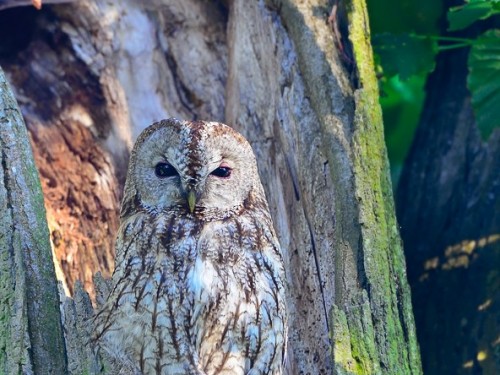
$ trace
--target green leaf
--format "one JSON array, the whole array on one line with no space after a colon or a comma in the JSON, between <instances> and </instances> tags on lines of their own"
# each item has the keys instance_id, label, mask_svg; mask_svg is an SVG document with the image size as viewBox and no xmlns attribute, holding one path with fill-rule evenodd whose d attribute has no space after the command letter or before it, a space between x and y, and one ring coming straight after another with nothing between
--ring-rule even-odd
<instances>
[{"instance_id":1,"label":"green leaf","mask_svg":"<svg viewBox=\"0 0 500 375\"><path fill-rule=\"evenodd\" d=\"M496 0L471 0L463 5L450 8L447 14L447 16L449 23L448 31L456 31L467 27L479 19L484 19L496 14L500 13L500 1Z\"/></svg>"},{"instance_id":2,"label":"green leaf","mask_svg":"<svg viewBox=\"0 0 500 375\"><path fill-rule=\"evenodd\" d=\"M468 86L472 96L472 103L474 110L477 124L483 138L486 140L496 127L500 126L500 39L500 29L486 31L473 42L470 52L468 62L469 71L468 80Z\"/></svg>"},{"instance_id":3,"label":"green leaf","mask_svg":"<svg viewBox=\"0 0 500 375\"><path fill-rule=\"evenodd\" d=\"M375 52L380 58L385 75L389 77L398 74L401 80L405 80L413 75L427 73L434 69L434 57L437 52L437 42L429 37L412 34L396 34L384 33L375 35L372 39L372 42Z\"/></svg>"}]
</instances>

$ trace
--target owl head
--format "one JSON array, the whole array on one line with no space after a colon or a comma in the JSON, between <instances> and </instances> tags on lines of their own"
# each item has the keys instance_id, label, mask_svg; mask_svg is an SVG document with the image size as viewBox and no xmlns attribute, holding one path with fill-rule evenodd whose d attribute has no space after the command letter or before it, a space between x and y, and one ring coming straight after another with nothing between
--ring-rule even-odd
<instances>
[{"instance_id":1,"label":"owl head","mask_svg":"<svg viewBox=\"0 0 500 375\"><path fill-rule=\"evenodd\" d=\"M145 129L138 138L132 150L121 213L122 219L140 210L157 213L168 211L174 211L204 218L228 216L242 206L253 190L261 192L262 188L259 180L255 158L251 147L244 137L228 126L220 123L198 121L192 122L167 119L156 123Z\"/></svg>"}]
</instances>

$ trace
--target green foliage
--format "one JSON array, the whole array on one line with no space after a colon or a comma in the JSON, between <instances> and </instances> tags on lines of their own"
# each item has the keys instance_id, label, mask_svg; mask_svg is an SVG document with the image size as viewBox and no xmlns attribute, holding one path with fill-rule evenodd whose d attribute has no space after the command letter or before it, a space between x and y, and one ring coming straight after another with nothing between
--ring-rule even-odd
<instances>
[{"instance_id":1,"label":"green foliage","mask_svg":"<svg viewBox=\"0 0 500 375\"><path fill-rule=\"evenodd\" d=\"M408 149L411 144L421 111L424 97L425 74L411 76L408 80L403 81L396 75L390 78L383 77L380 81L382 93L380 100L383 110L385 139L391 164L391 177L394 182L398 180Z\"/></svg>"},{"instance_id":2,"label":"green foliage","mask_svg":"<svg viewBox=\"0 0 500 375\"><path fill-rule=\"evenodd\" d=\"M438 35L430 28L422 33L416 33L412 31L417 28L409 24L406 31L399 25L389 32L375 32L372 41L376 57L380 62L386 79L381 83L382 95L386 91L390 91L389 82L396 82L392 79L396 76L400 84L413 77L420 77L416 80L425 79L427 73L434 69L435 56L439 50L467 47L471 47L468 63L469 72L468 85L472 98L472 103L477 124L483 139L487 139L494 129L500 125L500 108L497 104L500 100L500 34L498 30L491 30L475 39L468 39ZM500 13L500 0L468 0L464 5L450 8L447 12L450 31L466 28L478 20L487 18ZM384 107L384 116L387 120L386 112L390 111L389 107ZM394 153L388 143L389 156ZM393 1L395 7L402 6ZM391 138L386 131L386 138ZM433 18L436 13L431 13Z\"/></svg>"},{"instance_id":3,"label":"green foliage","mask_svg":"<svg viewBox=\"0 0 500 375\"><path fill-rule=\"evenodd\" d=\"M443 11L442 1L438 0L367 0L367 4L369 12L370 25L373 35L386 32L395 34L408 33L414 33L422 35L438 33L437 21Z\"/></svg>"},{"instance_id":4,"label":"green foliage","mask_svg":"<svg viewBox=\"0 0 500 375\"><path fill-rule=\"evenodd\" d=\"M500 30L496 29L484 33L476 39L472 45L468 61L469 68L468 83L468 87L472 94L472 102L475 113L478 126L484 139L487 139L492 132L494 128L500 126L500 81L499 77L500 73Z\"/></svg>"},{"instance_id":5,"label":"green foliage","mask_svg":"<svg viewBox=\"0 0 500 375\"><path fill-rule=\"evenodd\" d=\"M399 75L400 79L405 80L414 75L422 74L426 74L434 69L435 61L434 57L437 52L437 41L429 37L417 35L413 33L397 34L385 33L375 35L372 39L372 44L375 50L381 59L384 73L389 76Z\"/></svg>"},{"instance_id":6,"label":"green foliage","mask_svg":"<svg viewBox=\"0 0 500 375\"><path fill-rule=\"evenodd\" d=\"M485 19L493 15L500 13L500 0L469 0L463 5L450 8L447 15L449 23L448 31L456 31L467 27L479 19Z\"/></svg>"},{"instance_id":7,"label":"green foliage","mask_svg":"<svg viewBox=\"0 0 500 375\"><path fill-rule=\"evenodd\" d=\"M494 129L500 125L500 87L500 30L489 30L470 42L471 46L468 62L469 73L467 82L472 98L472 103L477 124L483 139L487 139ZM467 27L479 19L485 19L496 14L500 14L500 0L469 0L465 5L450 8L448 12L449 31L459 30Z\"/></svg>"},{"instance_id":8,"label":"green foliage","mask_svg":"<svg viewBox=\"0 0 500 375\"><path fill-rule=\"evenodd\" d=\"M424 94L424 86L428 71L433 69L434 64L435 42L428 38L424 40L411 41L410 44L416 44L425 51L428 57L432 53L431 62L423 60L418 64L414 64L413 60L407 55L403 57L409 65L404 69L408 71L412 70L416 72L403 81L398 74L388 73L393 68L387 65L390 61L390 48L375 56L381 72L379 83L381 95L380 101L383 110L385 138L390 162L393 185L395 187L407 153L411 144L423 104ZM441 1L431 0L421 0L417 2L413 0L367 0L373 44L377 44L375 52L379 52L379 46L385 42L383 35L389 33L396 36L396 41L401 44L401 39L408 38L418 35L433 35L438 33L437 20L444 10ZM398 35L406 35L398 40Z\"/></svg>"}]
</instances>

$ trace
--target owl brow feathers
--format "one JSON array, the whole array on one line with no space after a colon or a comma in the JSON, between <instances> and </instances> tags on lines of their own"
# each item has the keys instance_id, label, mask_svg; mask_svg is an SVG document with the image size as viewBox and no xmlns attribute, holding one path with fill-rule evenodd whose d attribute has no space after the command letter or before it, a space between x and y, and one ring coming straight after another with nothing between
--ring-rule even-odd
<instances>
[{"instance_id":1,"label":"owl brow feathers","mask_svg":"<svg viewBox=\"0 0 500 375\"><path fill-rule=\"evenodd\" d=\"M189 184L192 185L200 178L199 171L203 161L200 155L201 145L208 137L208 129L211 137L221 137L229 135L238 142L249 145L245 138L231 128L224 124L220 123L207 123L202 121L184 122L172 118L154 123L143 131L138 138L132 150L129 165L129 173L135 169L135 165L137 161L137 154L145 142L153 135L163 128L170 128L179 134L183 134L186 139L186 158L188 162L185 173L190 177ZM129 183L132 179L128 177L124 191L131 193L123 197L120 213L121 218L128 217L138 208L148 210L142 203L140 193ZM187 129L189 130L186 134Z\"/></svg>"}]
</instances>

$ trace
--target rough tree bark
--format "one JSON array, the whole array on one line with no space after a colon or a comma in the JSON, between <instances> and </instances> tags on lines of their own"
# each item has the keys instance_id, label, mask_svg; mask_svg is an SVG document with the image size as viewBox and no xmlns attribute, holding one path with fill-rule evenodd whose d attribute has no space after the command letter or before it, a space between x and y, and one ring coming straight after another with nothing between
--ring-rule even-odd
<instances>
[{"instance_id":1,"label":"rough tree bark","mask_svg":"<svg viewBox=\"0 0 500 375\"><path fill-rule=\"evenodd\" d=\"M425 374L489 374L500 373L499 311L498 292L500 288L500 130L496 130L486 142L482 140L474 119L470 94L466 86L468 48L441 52L438 56L435 71L429 76L426 88L427 96L419 126L401 177L397 196L398 212L408 263L409 280L412 287L415 315ZM472 38L492 25L482 24L466 30L458 36ZM447 6L456 5L457 1L448 1ZM443 22L443 31L447 28Z\"/></svg>"},{"instance_id":2,"label":"rough tree bark","mask_svg":"<svg viewBox=\"0 0 500 375\"><path fill-rule=\"evenodd\" d=\"M0 373L5 374L43 374L47 373L64 374L66 366L65 350L59 311L59 300L43 202L43 197L24 122L3 73L0 68L0 158L1 162L0 175L0 229Z\"/></svg>"},{"instance_id":3,"label":"rough tree bark","mask_svg":"<svg viewBox=\"0 0 500 375\"><path fill-rule=\"evenodd\" d=\"M322 0L216 1L128 1L117 3L99 1L53 6L31 18L33 29L29 43L0 57L26 118L42 179L48 213L77 207L74 217L87 222L79 233L88 238L95 222L110 223L108 232L114 229L112 219L130 146L141 129L164 117L199 118L224 121L240 130L252 142L287 263L288 301L291 310L288 374L421 374L420 362L401 245L396 223L370 44L366 8L363 0L348 1L345 8L332 13L332 2ZM67 286L76 293L73 301L66 298L63 311L69 373L98 372L100 366L91 349L78 351L91 328L84 320L92 315L91 304L80 287ZM68 269L62 268L69 285L75 277L90 285L90 275L99 269L109 272L112 253L79 245L72 258L75 264L82 264L86 272L77 267L74 276L68 277ZM46 156L55 153L54 147L77 160L90 163L81 180L71 178L74 167L64 168L64 177L56 177L63 167L51 168ZM64 182L79 194L53 199L48 191ZM72 184L96 181L101 190L88 191ZM61 138L68 150L43 140L42 135L53 130L48 140ZM72 233L60 225L58 238L72 240ZM104 231L97 235L111 246L110 236ZM101 204L83 204L85 197ZM97 303L102 289L97 287ZM105 218L98 216L105 208Z\"/></svg>"}]
</instances>

